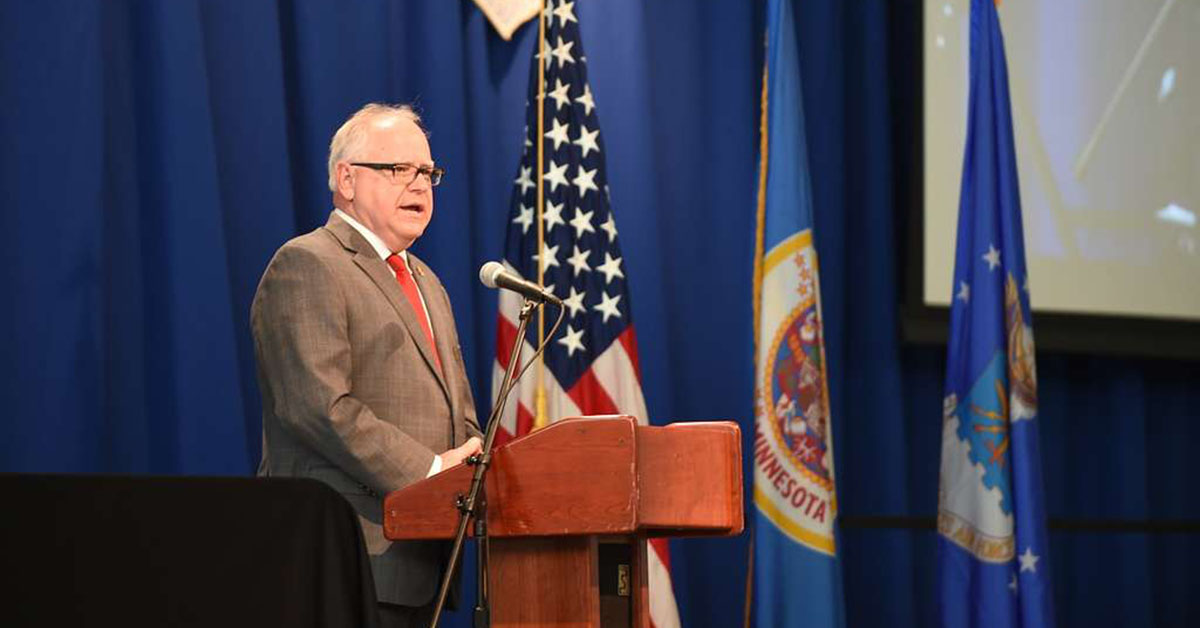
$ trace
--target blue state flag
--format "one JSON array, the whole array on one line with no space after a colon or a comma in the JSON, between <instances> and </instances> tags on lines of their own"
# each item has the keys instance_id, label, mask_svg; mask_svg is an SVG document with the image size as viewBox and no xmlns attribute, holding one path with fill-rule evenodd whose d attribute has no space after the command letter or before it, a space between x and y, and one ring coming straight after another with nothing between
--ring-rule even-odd
<instances>
[{"instance_id":1,"label":"blue state flag","mask_svg":"<svg viewBox=\"0 0 1200 628\"><path fill-rule=\"evenodd\" d=\"M834 627L844 625L843 599L835 535L837 505L834 487L834 452L828 396L816 252L813 243L813 224L797 46L790 0L768 0L766 58L763 82L762 145L759 184L755 279L756 384L755 389L756 428L754 446L754 599L758 626Z\"/></svg>"},{"instance_id":2,"label":"blue state flag","mask_svg":"<svg viewBox=\"0 0 1200 628\"><path fill-rule=\"evenodd\" d=\"M960 202L943 417L938 526L939 599L942 626L957 627L1050 626L1054 624L1037 421L1037 385L1017 173L1004 49L997 12L992 0L973 0L970 23L970 79L967 134Z\"/></svg>"}]
</instances>

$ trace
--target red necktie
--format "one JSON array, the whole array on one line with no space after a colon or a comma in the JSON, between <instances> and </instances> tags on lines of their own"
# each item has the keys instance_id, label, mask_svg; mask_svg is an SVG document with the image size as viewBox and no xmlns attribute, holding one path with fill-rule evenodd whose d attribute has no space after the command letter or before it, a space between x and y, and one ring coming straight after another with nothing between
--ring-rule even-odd
<instances>
[{"instance_id":1,"label":"red necktie","mask_svg":"<svg viewBox=\"0 0 1200 628\"><path fill-rule=\"evenodd\" d=\"M439 371L442 369L437 349L428 318L415 282L404 260L397 254L392 254L386 261L396 273L397 280L410 305L415 313L418 321L424 331L432 350L435 363Z\"/></svg>"}]
</instances>

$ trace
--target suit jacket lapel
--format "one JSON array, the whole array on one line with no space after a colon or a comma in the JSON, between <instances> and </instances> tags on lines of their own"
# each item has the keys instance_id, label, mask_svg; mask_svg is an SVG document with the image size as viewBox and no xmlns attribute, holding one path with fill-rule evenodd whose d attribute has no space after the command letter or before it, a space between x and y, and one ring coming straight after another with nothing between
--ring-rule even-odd
<instances>
[{"instance_id":1,"label":"suit jacket lapel","mask_svg":"<svg viewBox=\"0 0 1200 628\"><path fill-rule=\"evenodd\" d=\"M448 400L453 404L453 397L443 373L438 369L432 353L432 349L418 320L416 313L401 290L399 284L386 264L376 253L373 247L353 228L335 215L331 215L325 227L330 231L348 251L353 253L353 261L377 286L397 313L427 365L434 374ZM430 316L434 324L435 340L442 344L439 338L437 320L431 312ZM418 283L428 307L431 301L424 285ZM446 360L444 350L440 355Z\"/></svg>"},{"instance_id":2,"label":"suit jacket lapel","mask_svg":"<svg viewBox=\"0 0 1200 628\"><path fill-rule=\"evenodd\" d=\"M460 396L455 388L460 383L457 378L456 351L453 340L456 336L456 332L453 328L453 317L448 305L448 300L442 297L442 288L432 279L432 274L420 259L409 252L409 262L419 289L424 298L429 315L435 340L442 361L444 378L450 396L453 415L456 421L461 414L457 406ZM454 428L458 431L457 422Z\"/></svg>"}]
</instances>

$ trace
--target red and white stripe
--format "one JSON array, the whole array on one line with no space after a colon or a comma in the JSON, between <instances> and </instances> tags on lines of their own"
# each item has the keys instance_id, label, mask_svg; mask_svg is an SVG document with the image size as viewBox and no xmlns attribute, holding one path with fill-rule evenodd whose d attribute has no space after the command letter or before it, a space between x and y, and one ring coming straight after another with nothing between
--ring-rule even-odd
<instances>
[{"instance_id":1,"label":"red and white stripe","mask_svg":"<svg viewBox=\"0 0 1200 628\"><path fill-rule=\"evenodd\" d=\"M564 390L548 370L544 378L547 414L553 421L566 417L594 415L626 414L636 417L640 424L647 424L647 411L640 383L640 370L634 329L631 324L606 350L593 361L591 367L570 390ZM666 539L650 539L648 558L650 617L655 628L679 628L680 621L671 581L668 543ZM537 378L531 373L519 382L501 414L496 441L497 445L529 432L533 426ZM519 322L517 317L522 301L520 295L507 291L500 291L496 360L493 371L493 395L497 393L502 381ZM536 348L526 340L521 355L530 357Z\"/></svg>"}]
</instances>

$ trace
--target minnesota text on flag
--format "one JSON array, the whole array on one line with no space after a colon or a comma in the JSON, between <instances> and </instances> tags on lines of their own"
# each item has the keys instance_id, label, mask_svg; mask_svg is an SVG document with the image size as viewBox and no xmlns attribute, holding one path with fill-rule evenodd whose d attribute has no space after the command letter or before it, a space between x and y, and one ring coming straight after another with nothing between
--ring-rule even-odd
<instances>
[{"instance_id":1,"label":"minnesota text on flag","mask_svg":"<svg viewBox=\"0 0 1200 628\"><path fill-rule=\"evenodd\" d=\"M835 543L836 502L831 414L827 386L817 258L814 240L798 51L790 0L769 0L767 7L767 47L763 86L763 120L756 245L756 307L754 501L756 506L753 587L758 626L841 626L844 622L839 567Z\"/></svg>"},{"instance_id":2,"label":"minnesota text on flag","mask_svg":"<svg viewBox=\"0 0 1200 628\"><path fill-rule=\"evenodd\" d=\"M836 513L832 467L833 463L821 328L816 279L816 255L812 244L811 229L802 230L772 248L764 258L757 374L755 457L755 503L761 513L792 538L814 550L831 555L835 553L833 526Z\"/></svg>"}]
</instances>

